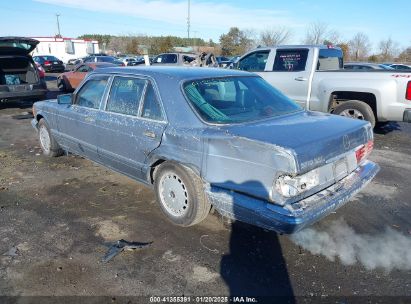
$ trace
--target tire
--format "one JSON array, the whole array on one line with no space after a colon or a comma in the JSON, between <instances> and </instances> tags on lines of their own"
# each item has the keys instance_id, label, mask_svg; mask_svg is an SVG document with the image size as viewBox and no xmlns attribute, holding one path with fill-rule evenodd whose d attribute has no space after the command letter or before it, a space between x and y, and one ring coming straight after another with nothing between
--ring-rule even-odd
<instances>
[{"instance_id":1,"label":"tire","mask_svg":"<svg viewBox=\"0 0 411 304\"><path fill-rule=\"evenodd\" d=\"M57 81L57 86L59 90L59 91L63 92L67 92L67 86L65 81L63 80L65 79L59 78Z\"/></svg>"},{"instance_id":2,"label":"tire","mask_svg":"<svg viewBox=\"0 0 411 304\"><path fill-rule=\"evenodd\" d=\"M344 116L357 119L366 120L370 122L373 128L375 127L376 123L376 119L374 114L373 111L369 105L361 101L355 100L349 100L351 101L347 101L343 102L334 109L333 114L341 115Z\"/></svg>"},{"instance_id":3,"label":"tire","mask_svg":"<svg viewBox=\"0 0 411 304\"><path fill-rule=\"evenodd\" d=\"M55 157L59 156L63 154L63 151L59 145L51 134L50 130L45 120L44 119L40 119L38 126L38 130L40 146L42 150L44 155L51 157Z\"/></svg>"},{"instance_id":4,"label":"tire","mask_svg":"<svg viewBox=\"0 0 411 304\"><path fill-rule=\"evenodd\" d=\"M179 166L173 163L165 162L155 171L154 180L154 185L156 198L164 215L173 223L180 226L188 227L199 223L205 219L210 212L211 206L205 194L203 183L200 177L188 168Z\"/></svg>"}]
</instances>

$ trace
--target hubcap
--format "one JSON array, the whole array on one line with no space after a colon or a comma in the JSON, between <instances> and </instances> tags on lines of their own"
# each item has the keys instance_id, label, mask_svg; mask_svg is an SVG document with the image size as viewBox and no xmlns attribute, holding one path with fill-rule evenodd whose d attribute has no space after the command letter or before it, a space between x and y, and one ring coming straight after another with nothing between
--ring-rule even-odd
<instances>
[{"instance_id":1,"label":"hubcap","mask_svg":"<svg viewBox=\"0 0 411 304\"><path fill-rule=\"evenodd\" d=\"M339 114L342 116L344 116L356 119L365 120L364 115L359 111L355 109L346 109Z\"/></svg>"},{"instance_id":2,"label":"hubcap","mask_svg":"<svg viewBox=\"0 0 411 304\"><path fill-rule=\"evenodd\" d=\"M162 204L168 212L174 216L179 217L184 215L188 211L189 201L188 193L186 187L181 179L178 175L173 172L166 172L161 178L159 185L160 187L160 198Z\"/></svg>"},{"instance_id":3,"label":"hubcap","mask_svg":"<svg viewBox=\"0 0 411 304\"><path fill-rule=\"evenodd\" d=\"M43 124L40 128L39 132L39 136L40 142L42 148L45 153L49 153L50 151L50 137L47 129Z\"/></svg>"}]
</instances>

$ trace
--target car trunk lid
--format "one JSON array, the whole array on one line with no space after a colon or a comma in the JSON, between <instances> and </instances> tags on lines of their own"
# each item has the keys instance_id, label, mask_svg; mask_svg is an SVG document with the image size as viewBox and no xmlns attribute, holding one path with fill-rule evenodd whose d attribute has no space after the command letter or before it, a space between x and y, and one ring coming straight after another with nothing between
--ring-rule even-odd
<instances>
[{"instance_id":1,"label":"car trunk lid","mask_svg":"<svg viewBox=\"0 0 411 304\"><path fill-rule=\"evenodd\" d=\"M279 146L292 151L296 159L297 173L302 174L327 163L328 161L346 153L368 142L373 137L371 127L367 122L352 119L349 124L346 118L335 115L307 111L263 121L245 124L232 125L223 127L228 132L235 136L243 137Z\"/></svg>"},{"instance_id":2,"label":"car trunk lid","mask_svg":"<svg viewBox=\"0 0 411 304\"><path fill-rule=\"evenodd\" d=\"M37 45L39 41L34 39L22 37L0 37L0 55L27 55L34 50Z\"/></svg>"}]
</instances>

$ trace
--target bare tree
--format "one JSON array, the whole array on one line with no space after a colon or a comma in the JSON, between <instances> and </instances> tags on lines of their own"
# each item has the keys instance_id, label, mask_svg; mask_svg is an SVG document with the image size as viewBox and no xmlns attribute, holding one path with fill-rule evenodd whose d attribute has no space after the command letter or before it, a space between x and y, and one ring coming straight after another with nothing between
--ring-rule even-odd
<instances>
[{"instance_id":1,"label":"bare tree","mask_svg":"<svg viewBox=\"0 0 411 304\"><path fill-rule=\"evenodd\" d=\"M260 32L260 34L259 43L264 46L275 46L283 44L289 41L292 35L292 34L291 30L285 27L276 27L278 28L273 28L264 30Z\"/></svg>"},{"instance_id":2,"label":"bare tree","mask_svg":"<svg viewBox=\"0 0 411 304\"><path fill-rule=\"evenodd\" d=\"M405 63L411 63L411 47L408 47L401 52L398 57L399 61Z\"/></svg>"},{"instance_id":3,"label":"bare tree","mask_svg":"<svg viewBox=\"0 0 411 304\"><path fill-rule=\"evenodd\" d=\"M307 29L306 34L304 41L305 44L321 44L327 39L328 31L328 25L324 23L320 22L314 22L309 25Z\"/></svg>"},{"instance_id":4,"label":"bare tree","mask_svg":"<svg viewBox=\"0 0 411 304\"><path fill-rule=\"evenodd\" d=\"M392 60L398 53L398 44L390 38L388 38L388 39L380 41L379 46L381 60L385 61L388 60Z\"/></svg>"},{"instance_id":5,"label":"bare tree","mask_svg":"<svg viewBox=\"0 0 411 304\"><path fill-rule=\"evenodd\" d=\"M350 51L350 55L353 60L358 61L358 60L366 58L368 56L371 46L370 40L369 39L367 35L361 32L359 32L348 42Z\"/></svg>"}]
</instances>

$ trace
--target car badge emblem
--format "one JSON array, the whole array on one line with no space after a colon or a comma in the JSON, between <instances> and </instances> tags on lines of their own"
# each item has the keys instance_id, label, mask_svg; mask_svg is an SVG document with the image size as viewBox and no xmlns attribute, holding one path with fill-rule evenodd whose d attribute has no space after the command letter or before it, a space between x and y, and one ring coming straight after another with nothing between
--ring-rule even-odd
<instances>
[{"instance_id":1,"label":"car badge emblem","mask_svg":"<svg viewBox=\"0 0 411 304\"><path fill-rule=\"evenodd\" d=\"M343 144L345 149L347 150L351 147L351 143L349 138L348 135L344 135L343 138Z\"/></svg>"}]
</instances>

